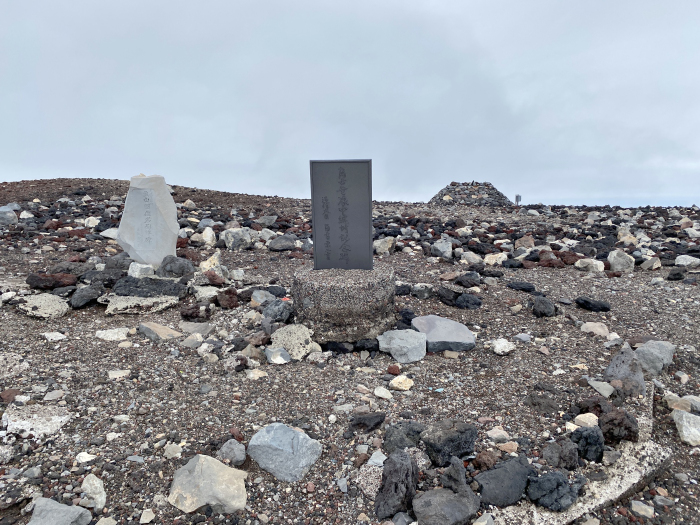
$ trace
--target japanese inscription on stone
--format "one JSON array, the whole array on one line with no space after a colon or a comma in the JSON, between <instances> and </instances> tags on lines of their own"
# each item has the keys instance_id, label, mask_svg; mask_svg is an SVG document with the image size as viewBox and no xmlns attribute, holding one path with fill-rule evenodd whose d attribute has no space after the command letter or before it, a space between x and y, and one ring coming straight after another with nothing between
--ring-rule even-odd
<instances>
[{"instance_id":1,"label":"japanese inscription on stone","mask_svg":"<svg viewBox=\"0 0 700 525\"><path fill-rule=\"evenodd\" d=\"M373 269L372 251L372 231L371 208L372 204L371 183L371 160L344 160L340 161L311 161L312 213L315 269Z\"/></svg>"}]
</instances>

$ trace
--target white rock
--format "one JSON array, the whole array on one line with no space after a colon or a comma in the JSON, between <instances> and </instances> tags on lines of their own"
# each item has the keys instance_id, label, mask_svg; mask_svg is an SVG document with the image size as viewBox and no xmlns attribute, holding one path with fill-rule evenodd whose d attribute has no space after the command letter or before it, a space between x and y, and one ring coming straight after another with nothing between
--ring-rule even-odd
<instances>
[{"instance_id":1,"label":"white rock","mask_svg":"<svg viewBox=\"0 0 700 525\"><path fill-rule=\"evenodd\" d=\"M506 355L513 351L516 347L515 343L509 341L503 338L500 338L495 340L491 341L491 347L493 352L498 355Z\"/></svg>"},{"instance_id":2,"label":"white rock","mask_svg":"<svg viewBox=\"0 0 700 525\"><path fill-rule=\"evenodd\" d=\"M247 476L246 472L228 467L212 457L197 454L188 463L175 472L168 499L169 503L173 505L183 512L192 512L205 505L211 505L214 511L218 513L233 513L245 507L247 497L244 481Z\"/></svg>"},{"instance_id":3,"label":"white rock","mask_svg":"<svg viewBox=\"0 0 700 525\"><path fill-rule=\"evenodd\" d=\"M390 389L398 391L407 391L411 389L414 384L413 380L404 375L399 375L390 381L389 386Z\"/></svg>"},{"instance_id":4,"label":"white rock","mask_svg":"<svg viewBox=\"0 0 700 525\"><path fill-rule=\"evenodd\" d=\"M375 388L374 393L375 396L384 399L391 399L394 397L393 396L389 390L384 387L380 386L379 386Z\"/></svg>"},{"instance_id":5,"label":"white rock","mask_svg":"<svg viewBox=\"0 0 700 525\"><path fill-rule=\"evenodd\" d=\"M618 249L610 252L607 258L610 264L611 271L629 273L634 271L635 259L623 251Z\"/></svg>"},{"instance_id":6,"label":"white rock","mask_svg":"<svg viewBox=\"0 0 700 525\"><path fill-rule=\"evenodd\" d=\"M14 377L20 374L29 368L29 364L20 354L9 352L5 353L0 353L0 379L6 379Z\"/></svg>"},{"instance_id":7,"label":"white rock","mask_svg":"<svg viewBox=\"0 0 700 525\"><path fill-rule=\"evenodd\" d=\"M40 334L49 342L55 342L60 341L66 339L65 335L59 332L47 332Z\"/></svg>"},{"instance_id":8,"label":"white rock","mask_svg":"<svg viewBox=\"0 0 700 525\"><path fill-rule=\"evenodd\" d=\"M86 493L86 497L81 500L80 505L89 508L93 508L98 512L105 506L107 497L104 487L103 481L92 473L89 473L84 479L80 491Z\"/></svg>"},{"instance_id":9,"label":"white rock","mask_svg":"<svg viewBox=\"0 0 700 525\"><path fill-rule=\"evenodd\" d=\"M147 524L152 522L155 518L155 514L152 509L148 508L150 509L144 509L140 517L139 522L141 524Z\"/></svg>"},{"instance_id":10,"label":"white rock","mask_svg":"<svg viewBox=\"0 0 700 525\"><path fill-rule=\"evenodd\" d=\"M592 259L580 259L574 264L575 268L582 271L591 272L604 272L604 262Z\"/></svg>"},{"instance_id":11,"label":"white rock","mask_svg":"<svg viewBox=\"0 0 700 525\"><path fill-rule=\"evenodd\" d=\"M71 416L64 407L54 406L27 405L20 407L13 405L9 405L3 414L2 419L2 423L9 435L13 433L20 434L31 433L37 438L54 434L56 432L70 420Z\"/></svg>"},{"instance_id":12,"label":"white rock","mask_svg":"<svg viewBox=\"0 0 700 525\"><path fill-rule=\"evenodd\" d=\"M504 443L509 441L510 437L508 433L504 430L502 426L497 426L492 429L486 432L489 438L496 443Z\"/></svg>"},{"instance_id":13,"label":"white rock","mask_svg":"<svg viewBox=\"0 0 700 525\"><path fill-rule=\"evenodd\" d=\"M55 319L64 316L70 309L66 301L55 295L48 293L42 293L42 294L26 296L24 299L25 303L17 305L17 308L28 316L43 319Z\"/></svg>"},{"instance_id":14,"label":"white rock","mask_svg":"<svg viewBox=\"0 0 700 525\"><path fill-rule=\"evenodd\" d=\"M598 418L595 414L591 413L578 414L574 420L575 424L580 427L594 427L598 425Z\"/></svg>"},{"instance_id":15,"label":"white rock","mask_svg":"<svg viewBox=\"0 0 700 525\"><path fill-rule=\"evenodd\" d=\"M675 265L682 267L693 268L700 267L700 258L693 257L688 255L679 255L675 260Z\"/></svg>"},{"instance_id":16,"label":"white rock","mask_svg":"<svg viewBox=\"0 0 700 525\"><path fill-rule=\"evenodd\" d=\"M90 453L84 451L77 454L76 459L79 463L86 463L90 461L91 461L97 457L96 455L88 454Z\"/></svg>"},{"instance_id":17,"label":"white rock","mask_svg":"<svg viewBox=\"0 0 700 525\"><path fill-rule=\"evenodd\" d=\"M301 360L308 355L314 350L316 350L316 346L311 339L312 333L306 326L299 324L294 325L287 325L273 332L271 337L272 341L270 346L274 348L284 348L293 360Z\"/></svg>"},{"instance_id":18,"label":"white rock","mask_svg":"<svg viewBox=\"0 0 700 525\"><path fill-rule=\"evenodd\" d=\"M140 278L152 276L156 273L155 272L154 267L150 264L144 264L136 262L132 262L129 267L128 272L129 277Z\"/></svg>"},{"instance_id":19,"label":"white rock","mask_svg":"<svg viewBox=\"0 0 700 525\"><path fill-rule=\"evenodd\" d=\"M105 341L116 342L122 341L126 340L129 332L129 328L125 327L120 327L104 330L99 330L94 334L97 338Z\"/></svg>"},{"instance_id":20,"label":"white rock","mask_svg":"<svg viewBox=\"0 0 700 525\"><path fill-rule=\"evenodd\" d=\"M108 371L108 377L110 380L114 380L121 379L127 377L129 377L131 373L131 369L126 369L124 370L112 370Z\"/></svg>"},{"instance_id":21,"label":"white rock","mask_svg":"<svg viewBox=\"0 0 700 525\"><path fill-rule=\"evenodd\" d=\"M581 327L581 331L585 333L591 333L598 336L605 337L609 336L609 331L607 327L604 323L594 322L585 322Z\"/></svg>"},{"instance_id":22,"label":"white rock","mask_svg":"<svg viewBox=\"0 0 700 525\"><path fill-rule=\"evenodd\" d=\"M141 175L132 177L118 231L118 243L129 255L136 262L158 266L167 255L176 255L176 247L177 237L180 229L177 220L177 208L168 190L163 177L158 175L149 176Z\"/></svg>"},{"instance_id":23,"label":"white rock","mask_svg":"<svg viewBox=\"0 0 700 525\"><path fill-rule=\"evenodd\" d=\"M700 445L700 417L681 410L673 410L672 415L677 427L681 441L693 446L697 446Z\"/></svg>"},{"instance_id":24,"label":"white rock","mask_svg":"<svg viewBox=\"0 0 700 525\"><path fill-rule=\"evenodd\" d=\"M499 253L492 253L485 256L483 261L485 265L489 265L494 266L499 265L506 261L508 258L507 254L503 252Z\"/></svg>"}]
</instances>

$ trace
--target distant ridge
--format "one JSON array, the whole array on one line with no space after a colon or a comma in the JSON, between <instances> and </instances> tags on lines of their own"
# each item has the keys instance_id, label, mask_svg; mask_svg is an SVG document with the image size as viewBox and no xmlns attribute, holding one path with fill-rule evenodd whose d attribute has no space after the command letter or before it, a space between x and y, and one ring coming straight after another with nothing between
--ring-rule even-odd
<instances>
[{"instance_id":1,"label":"distant ridge","mask_svg":"<svg viewBox=\"0 0 700 525\"><path fill-rule=\"evenodd\" d=\"M429 202L429 204L436 205L453 205L458 204L476 206L513 206L513 203L499 191L490 182L477 182L473 181L463 183L453 182L438 192Z\"/></svg>"}]
</instances>

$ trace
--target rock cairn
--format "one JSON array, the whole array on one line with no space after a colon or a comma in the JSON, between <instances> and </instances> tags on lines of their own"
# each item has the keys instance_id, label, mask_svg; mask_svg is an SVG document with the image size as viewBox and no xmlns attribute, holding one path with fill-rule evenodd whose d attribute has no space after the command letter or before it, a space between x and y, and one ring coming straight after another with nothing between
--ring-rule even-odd
<instances>
[{"instance_id":1,"label":"rock cairn","mask_svg":"<svg viewBox=\"0 0 700 525\"><path fill-rule=\"evenodd\" d=\"M499 191L489 182L477 182L473 181L463 183L453 182L438 192L429 202L429 204L436 205L448 205L459 204L477 206L491 206L495 207L510 206L514 205L504 194Z\"/></svg>"}]
</instances>

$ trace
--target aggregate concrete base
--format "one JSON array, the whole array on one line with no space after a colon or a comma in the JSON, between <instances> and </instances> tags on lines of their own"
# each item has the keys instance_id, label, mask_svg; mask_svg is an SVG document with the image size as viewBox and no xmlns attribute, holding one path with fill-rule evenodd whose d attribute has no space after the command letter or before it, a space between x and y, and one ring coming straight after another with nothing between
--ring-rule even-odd
<instances>
[{"instance_id":1,"label":"aggregate concrete base","mask_svg":"<svg viewBox=\"0 0 700 525\"><path fill-rule=\"evenodd\" d=\"M608 478L602 481L590 481L586 486L586 494L580 497L572 507L562 512L554 512L524 501L518 505L506 508L494 513L495 523L499 525L563 525L568 524L588 513L593 512L639 491L670 463L673 453L670 448L661 446L650 440L653 422L653 398L654 388L653 383L647 382L647 395L643 407L636 415L639 425L639 434L640 438L638 443L624 442L616 449L623 453L614 465L603 468ZM597 468L589 466L587 470L580 470L583 475Z\"/></svg>"},{"instance_id":2,"label":"aggregate concrete base","mask_svg":"<svg viewBox=\"0 0 700 525\"><path fill-rule=\"evenodd\" d=\"M384 265L378 265L372 270L355 270L327 269L321 270L303 269L295 274L292 286L292 294L294 301L296 322L304 324L314 332L314 340L319 343L331 342L353 342L363 339L376 337L385 331L392 328L395 323L394 312L395 281L393 269Z\"/></svg>"}]
</instances>

